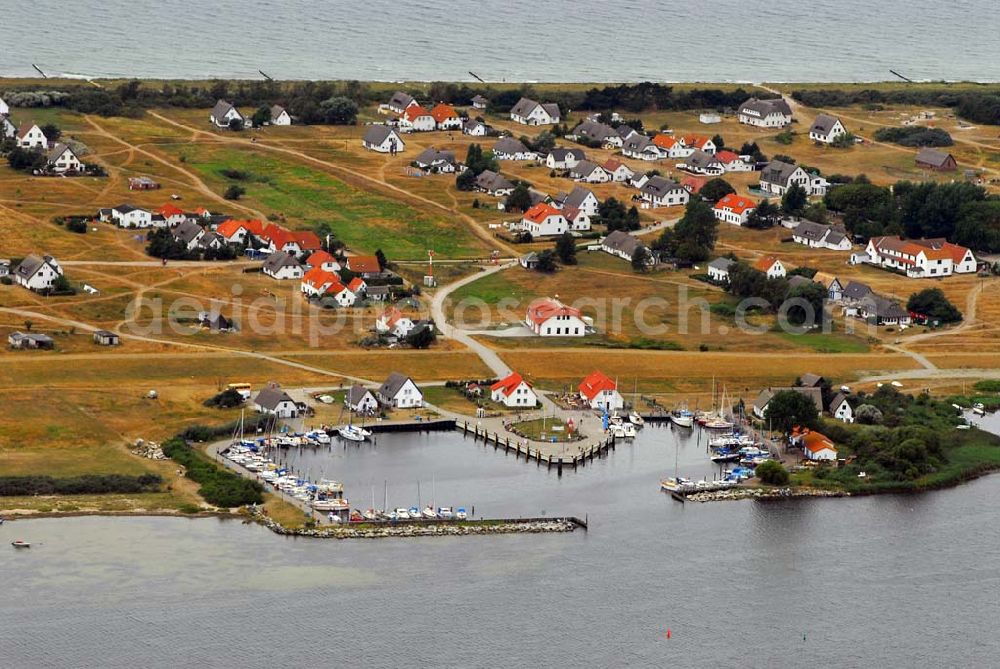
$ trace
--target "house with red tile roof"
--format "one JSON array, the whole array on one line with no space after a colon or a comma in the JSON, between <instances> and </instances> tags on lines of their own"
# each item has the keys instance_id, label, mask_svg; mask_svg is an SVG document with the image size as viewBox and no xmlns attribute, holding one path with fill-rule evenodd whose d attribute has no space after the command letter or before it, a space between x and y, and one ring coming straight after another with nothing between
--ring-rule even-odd
<instances>
[{"instance_id":1,"label":"house with red tile roof","mask_svg":"<svg viewBox=\"0 0 1000 669\"><path fill-rule=\"evenodd\" d=\"M713 210L715 217L721 221L727 222L739 226L745 225L757 205L756 201L739 195L736 193L730 193L723 197L714 205Z\"/></svg>"},{"instance_id":2,"label":"house with red tile roof","mask_svg":"<svg viewBox=\"0 0 1000 669\"><path fill-rule=\"evenodd\" d=\"M633 170L620 161L613 159L609 159L599 165L611 176L613 181L618 182L628 182L635 174Z\"/></svg>"},{"instance_id":3,"label":"house with red tile roof","mask_svg":"<svg viewBox=\"0 0 1000 669\"><path fill-rule=\"evenodd\" d=\"M732 151L726 150L716 151L716 158L723 165L725 172L737 172L752 171L754 167L752 160L749 156L741 156Z\"/></svg>"},{"instance_id":4,"label":"house with red tile roof","mask_svg":"<svg viewBox=\"0 0 1000 669\"><path fill-rule=\"evenodd\" d=\"M587 324L579 309L568 306L553 298L542 298L534 301L527 308L525 320L525 325L535 334L539 336L567 336L578 337L586 335Z\"/></svg>"},{"instance_id":5,"label":"house with red tile roof","mask_svg":"<svg viewBox=\"0 0 1000 669\"><path fill-rule=\"evenodd\" d=\"M867 263L899 271L911 278L936 278L950 275L954 273L974 273L977 268L977 262L970 249L948 242L944 238L905 240L897 236L871 237L866 249Z\"/></svg>"},{"instance_id":6,"label":"house with red tile roof","mask_svg":"<svg viewBox=\"0 0 1000 669\"><path fill-rule=\"evenodd\" d=\"M434 117L420 104L409 106L404 110L399 119L399 125L401 130L418 132L435 130L437 126Z\"/></svg>"},{"instance_id":7,"label":"house with red tile roof","mask_svg":"<svg viewBox=\"0 0 1000 669\"><path fill-rule=\"evenodd\" d=\"M784 265L776 258L772 256L764 256L752 263L753 268L763 273L769 278L777 278L786 276L786 271Z\"/></svg>"},{"instance_id":8,"label":"house with red tile roof","mask_svg":"<svg viewBox=\"0 0 1000 669\"><path fill-rule=\"evenodd\" d=\"M521 229L531 233L533 237L560 235L568 230L568 223L562 211L543 201L529 208L524 214L521 223Z\"/></svg>"},{"instance_id":9,"label":"house with red tile roof","mask_svg":"<svg viewBox=\"0 0 1000 669\"><path fill-rule=\"evenodd\" d=\"M319 250L312 253L305 262L311 268L320 268L325 271L330 272L338 272L341 268L339 261L331 254L323 250Z\"/></svg>"},{"instance_id":10,"label":"house with red tile roof","mask_svg":"<svg viewBox=\"0 0 1000 669\"><path fill-rule=\"evenodd\" d=\"M167 203L154 211L155 214L159 214L163 216L168 227L172 227L178 225L188 219L187 216L183 210L171 203Z\"/></svg>"},{"instance_id":11,"label":"house with red tile roof","mask_svg":"<svg viewBox=\"0 0 1000 669\"><path fill-rule=\"evenodd\" d=\"M415 325L411 318L404 316L401 311L395 307L390 307L383 312L376 320L376 331L382 334L392 335L401 338L405 337L414 329Z\"/></svg>"},{"instance_id":12,"label":"house with red tile roof","mask_svg":"<svg viewBox=\"0 0 1000 669\"><path fill-rule=\"evenodd\" d=\"M610 412L624 408L624 399L618 391L616 382L612 380L600 371L594 371L582 380L578 386L581 399L585 400L591 408Z\"/></svg>"},{"instance_id":13,"label":"house with red tile roof","mask_svg":"<svg viewBox=\"0 0 1000 669\"><path fill-rule=\"evenodd\" d=\"M224 238L227 243L241 245L246 243L248 236L258 237L263 231L263 224L257 220L244 220L230 219L220 224L215 231Z\"/></svg>"},{"instance_id":14,"label":"house with red tile roof","mask_svg":"<svg viewBox=\"0 0 1000 669\"><path fill-rule=\"evenodd\" d=\"M801 447L805 458L816 461L837 461L838 452L833 441L821 433L805 428L801 429L795 428L792 433L790 440L792 444Z\"/></svg>"},{"instance_id":15,"label":"house with red tile roof","mask_svg":"<svg viewBox=\"0 0 1000 669\"><path fill-rule=\"evenodd\" d=\"M304 273L301 280L300 289L303 294L309 297L320 297L326 294L334 286L340 286L340 277L334 273L324 270L319 267L313 267Z\"/></svg>"},{"instance_id":16,"label":"house with red tile roof","mask_svg":"<svg viewBox=\"0 0 1000 669\"><path fill-rule=\"evenodd\" d=\"M684 144L688 147L696 150L700 150L710 154L716 154L717 148L712 139L706 136L692 134L683 137Z\"/></svg>"},{"instance_id":17,"label":"house with red tile roof","mask_svg":"<svg viewBox=\"0 0 1000 669\"><path fill-rule=\"evenodd\" d=\"M692 154L695 149L686 145L683 138L668 134L662 133L658 133L652 140L654 145L656 145L667 158L684 158Z\"/></svg>"},{"instance_id":18,"label":"house with red tile roof","mask_svg":"<svg viewBox=\"0 0 1000 669\"><path fill-rule=\"evenodd\" d=\"M531 385L517 372L513 372L506 377L498 381L491 386L491 399L508 407L527 408L535 407L538 401L537 396Z\"/></svg>"},{"instance_id":19,"label":"house with red tile roof","mask_svg":"<svg viewBox=\"0 0 1000 669\"><path fill-rule=\"evenodd\" d=\"M688 175L681 180L680 185L692 195L698 194L703 186L707 183L708 179L704 177Z\"/></svg>"},{"instance_id":20,"label":"house with red tile roof","mask_svg":"<svg viewBox=\"0 0 1000 669\"><path fill-rule=\"evenodd\" d=\"M373 255L357 255L355 256L349 256L346 261L347 269L356 274L366 277L370 277L379 274L381 270L377 257Z\"/></svg>"},{"instance_id":21,"label":"house with red tile roof","mask_svg":"<svg viewBox=\"0 0 1000 669\"><path fill-rule=\"evenodd\" d=\"M449 130L461 128L462 120L454 108L450 105L443 103L439 103L431 109L430 113L434 120L438 130Z\"/></svg>"},{"instance_id":22,"label":"house with red tile roof","mask_svg":"<svg viewBox=\"0 0 1000 669\"><path fill-rule=\"evenodd\" d=\"M360 296L367 292L367 283L360 277L355 277L348 283L347 288L353 293L358 296Z\"/></svg>"}]
</instances>

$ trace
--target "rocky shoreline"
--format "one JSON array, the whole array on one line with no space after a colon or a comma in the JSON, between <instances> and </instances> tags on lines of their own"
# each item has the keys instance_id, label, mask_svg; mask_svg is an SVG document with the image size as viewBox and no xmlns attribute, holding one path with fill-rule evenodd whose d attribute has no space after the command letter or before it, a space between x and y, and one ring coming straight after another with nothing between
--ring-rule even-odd
<instances>
[{"instance_id":1,"label":"rocky shoreline","mask_svg":"<svg viewBox=\"0 0 1000 669\"><path fill-rule=\"evenodd\" d=\"M851 494L843 491L808 488L793 488L789 487L777 488L743 487L738 487L717 491L696 493L687 496L685 500L700 502L722 501L750 499L779 499L801 497L847 497Z\"/></svg>"},{"instance_id":2,"label":"rocky shoreline","mask_svg":"<svg viewBox=\"0 0 1000 669\"><path fill-rule=\"evenodd\" d=\"M251 511L252 518L275 533L287 536L298 536L314 538L347 539L371 539L399 537L458 536L527 533L573 532L582 525L572 519L564 518L512 520L490 520L457 522L453 521L441 522L397 523L380 525L364 524L360 526L330 526L319 528L287 528L271 518L260 513Z\"/></svg>"}]
</instances>

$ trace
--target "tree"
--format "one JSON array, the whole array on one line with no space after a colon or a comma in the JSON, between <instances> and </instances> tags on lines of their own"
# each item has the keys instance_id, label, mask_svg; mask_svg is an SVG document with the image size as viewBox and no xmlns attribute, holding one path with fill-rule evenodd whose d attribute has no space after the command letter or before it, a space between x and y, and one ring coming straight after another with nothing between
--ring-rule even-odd
<instances>
[{"instance_id":1,"label":"tree","mask_svg":"<svg viewBox=\"0 0 1000 669\"><path fill-rule=\"evenodd\" d=\"M725 180L717 177L710 180L702 186L698 194L707 201L712 203L716 203L724 197L737 191Z\"/></svg>"},{"instance_id":2,"label":"tree","mask_svg":"<svg viewBox=\"0 0 1000 669\"><path fill-rule=\"evenodd\" d=\"M805 190L797 184L793 184L785 193L782 197L782 202L781 206L783 213L791 215L800 215L808 203L808 197Z\"/></svg>"},{"instance_id":3,"label":"tree","mask_svg":"<svg viewBox=\"0 0 1000 669\"><path fill-rule=\"evenodd\" d=\"M828 295L827 289L819 283L811 282L794 287L787 295L788 300L796 300L797 304L791 304L787 311L788 321L793 325L810 327L822 323L825 315L824 308L824 303ZM802 300L806 302L808 306L801 304Z\"/></svg>"},{"instance_id":4,"label":"tree","mask_svg":"<svg viewBox=\"0 0 1000 669\"><path fill-rule=\"evenodd\" d=\"M477 176L471 169L466 169L466 170L459 172L456 177L456 186L457 190L466 192L474 190Z\"/></svg>"},{"instance_id":5,"label":"tree","mask_svg":"<svg viewBox=\"0 0 1000 669\"><path fill-rule=\"evenodd\" d=\"M756 142L744 142L739 151L739 155L750 155L755 162L763 162L767 160L766 156L761 152Z\"/></svg>"},{"instance_id":6,"label":"tree","mask_svg":"<svg viewBox=\"0 0 1000 669\"><path fill-rule=\"evenodd\" d=\"M434 329L429 326L417 327L411 334L406 337L406 342L412 347L416 349L428 349L436 340L436 334Z\"/></svg>"},{"instance_id":7,"label":"tree","mask_svg":"<svg viewBox=\"0 0 1000 669\"><path fill-rule=\"evenodd\" d=\"M506 199L504 208L508 211L513 211L526 212L532 205L531 196L527 182L520 181L511 193Z\"/></svg>"},{"instance_id":8,"label":"tree","mask_svg":"<svg viewBox=\"0 0 1000 669\"><path fill-rule=\"evenodd\" d=\"M241 185L233 184L228 187L224 193L224 198L228 200L238 200L244 195L246 191Z\"/></svg>"},{"instance_id":9,"label":"tree","mask_svg":"<svg viewBox=\"0 0 1000 669\"><path fill-rule=\"evenodd\" d=\"M763 484L780 486L788 484L790 477L788 471L780 462L773 460L766 460L755 468L755 474Z\"/></svg>"},{"instance_id":10,"label":"tree","mask_svg":"<svg viewBox=\"0 0 1000 669\"><path fill-rule=\"evenodd\" d=\"M978 250L990 253L1000 252L1000 199L966 202L960 208L955 230L955 241L959 244Z\"/></svg>"},{"instance_id":11,"label":"tree","mask_svg":"<svg viewBox=\"0 0 1000 669\"><path fill-rule=\"evenodd\" d=\"M940 288L927 288L910 296L907 303L907 310L925 316L930 320L935 320L945 323L952 323L961 321L963 317L961 312L950 302Z\"/></svg>"},{"instance_id":12,"label":"tree","mask_svg":"<svg viewBox=\"0 0 1000 669\"><path fill-rule=\"evenodd\" d=\"M7 152L7 158L9 166L15 170L28 171L32 171L43 168L47 162L45 156L41 151L16 147Z\"/></svg>"},{"instance_id":13,"label":"tree","mask_svg":"<svg viewBox=\"0 0 1000 669\"><path fill-rule=\"evenodd\" d=\"M244 123L243 119L239 118L231 118L228 124L228 128L233 131L242 131L244 128Z\"/></svg>"},{"instance_id":14,"label":"tree","mask_svg":"<svg viewBox=\"0 0 1000 669\"><path fill-rule=\"evenodd\" d=\"M61 129L56 125L52 123L47 123L40 128L48 141L51 143L56 141L61 137L62 133Z\"/></svg>"},{"instance_id":15,"label":"tree","mask_svg":"<svg viewBox=\"0 0 1000 669\"><path fill-rule=\"evenodd\" d=\"M576 252L577 252L575 239L571 233L567 231L562 234L557 240L555 244L555 252L561 262L566 265L573 265L577 264Z\"/></svg>"},{"instance_id":16,"label":"tree","mask_svg":"<svg viewBox=\"0 0 1000 669\"><path fill-rule=\"evenodd\" d=\"M718 231L718 222L710 205L700 198L691 198L688 203L684 215L674 228L674 237L677 241L676 256L681 259L696 262L705 261L710 255L716 242Z\"/></svg>"},{"instance_id":17,"label":"tree","mask_svg":"<svg viewBox=\"0 0 1000 669\"><path fill-rule=\"evenodd\" d=\"M814 427L818 419L818 410L812 398L793 390L783 390L774 394L768 403L765 412L765 419L773 428L783 432L789 432L794 426Z\"/></svg>"},{"instance_id":18,"label":"tree","mask_svg":"<svg viewBox=\"0 0 1000 669\"><path fill-rule=\"evenodd\" d=\"M725 147L725 143L723 137L719 134L715 134L711 139L717 150L722 151Z\"/></svg>"},{"instance_id":19,"label":"tree","mask_svg":"<svg viewBox=\"0 0 1000 669\"><path fill-rule=\"evenodd\" d=\"M779 207L771 203L765 199L759 203L751 213L745 226L754 229L767 229L775 226L780 222L781 214Z\"/></svg>"},{"instance_id":20,"label":"tree","mask_svg":"<svg viewBox=\"0 0 1000 669\"><path fill-rule=\"evenodd\" d=\"M358 106L353 99L345 97L332 97L325 100L320 103L320 110L325 123L333 125L354 125L356 121L358 110Z\"/></svg>"},{"instance_id":21,"label":"tree","mask_svg":"<svg viewBox=\"0 0 1000 669\"><path fill-rule=\"evenodd\" d=\"M542 251L538 254L535 269L541 272L550 273L554 272L556 269L555 254L550 250L547 249Z\"/></svg>"},{"instance_id":22,"label":"tree","mask_svg":"<svg viewBox=\"0 0 1000 669\"><path fill-rule=\"evenodd\" d=\"M634 251L631 258L631 266L634 271L643 272L647 271L649 267L649 263L651 256L649 249L644 246L640 245Z\"/></svg>"},{"instance_id":23,"label":"tree","mask_svg":"<svg viewBox=\"0 0 1000 669\"><path fill-rule=\"evenodd\" d=\"M379 265L380 271L384 271L388 265L388 261L384 253L381 248L375 250L375 255Z\"/></svg>"},{"instance_id":24,"label":"tree","mask_svg":"<svg viewBox=\"0 0 1000 669\"><path fill-rule=\"evenodd\" d=\"M883 419L883 414L878 408L870 404L863 404L858 406L854 413L855 421L860 424L871 425L878 425L882 423Z\"/></svg>"},{"instance_id":25,"label":"tree","mask_svg":"<svg viewBox=\"0 0 1000 669\"><path fill-rule=\"evenodd\" d=\"M267 105L261 105L254 113L252 117L252 125L259 128L271 122L272 119L270 109Z\"/></svg>"}]
</instances>

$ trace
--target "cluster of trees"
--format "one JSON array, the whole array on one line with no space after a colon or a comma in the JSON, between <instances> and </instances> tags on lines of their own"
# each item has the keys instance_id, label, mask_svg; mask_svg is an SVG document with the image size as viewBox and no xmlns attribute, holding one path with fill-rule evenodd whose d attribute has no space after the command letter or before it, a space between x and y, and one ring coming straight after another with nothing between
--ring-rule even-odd
<instances>
[{"instance_id":1,"label":"cluster of trees","mask_svg":"<svg viewBox=\"0 0 1000 669\"><path fill-rule=\"evenodd\" d=\"M203 403L204 406L209 407L225 409L241 406L244 402L243 396L239 391L232 389L227 389L207 399Z\"/></svg>"},{"instance_id":2,"label":"cluster of trees","mask_svg":"<svg viewBox=\"0 0 1000 669\"><path fill-rule=\"evenodd\" d=\"M153 257L170 260L231 260L237 257L238 252L237 248L230 245L225 245L219 249L202 249L188 250L186 244L175 239L170 230L163 228L159 228L148 232L147 237L146 253Z\"/></svg>"},{"instance_id":3,"label":"cluster of trees","mask_svg":"<svg viewBox=\"0 0 1000 669\"><path fill-rule=\"evenodd\" d=\"M992 251L1000 250L1000 199L989 195L982 187L962 182L944 183L899 181L890 188L872 184L863 174L851 182L829 190L823 201L828 209L842 214L845 226L851 233L864 237L899 234L911 238L938 237L979 250Z\"/></svg>"},{"instance_id":4,"label":"cluster of trees","mask_svg":"<svg viewBox=\"0 0 1000 669\"><path fill-rule=\"evenodd\" d=\"M576 265L578 261L576 255L577 251L576 246L576 240L571 233L566 232L556 239L553 249L547 249L540 251L537 255L537 261L535 267L537 271L548 273L554 272L557 268L557 262L566 265Z\"/></svg>"},{"instance_id":5,"label":"cluster of trees","mask_svg":"<svg viewBox=\"0 0 1000 669\"><path fill-rule=\"evenodd\" d=\"M890 142L909 147L941 147L950 146L954 143L949 133L939 128L930 128L919 126L910 126L906 127L887 127L876 130L873 136L875 140Z\"/></svg>"},{"instance_id":6,"label":"cluster of trees","mask_svg":"<svg viewBox=\"0 0 1000 669\"><path fill-rule=\"evenodd\" d=\"M793 99L811 107L841 107L855 105L905 104L945 107L953 108L959 116L978 123L1000 125L1000 89L994 86L976 91L965 91L942 88L920 88L908 86L896 89L884 90L865 89L861 90L825 89L794 90L792 94Z\"/></svg>"},{"instance_id":7,"label":"cluster of trees","mask_svg":"<svg viewBox=\"0 0 1000 669\"><path fill-rule=\"evenodd\" d=\"M218 507L228 508L263 503L263 488L261 484L219 467L188 445L185 440L179 437L175 437L161 444L164 454L185 468L187 478L200 484L199 493L206 501Z\"/></svg>"},{"instance_id":8,"label":"cluster of trees","mask_svg":"<svg viewBox=\"0 0 1000 669\"><path fill-rule=\"evenodd\" d=\"M456 177L456 186L459 191L470 191L474 189L476 178L483 172L489 170L499 172L499 165L491 150L484 151L480 144L471 144L467 151L465 163L467 169L459 173Z\"/></svg>"},{"instance_id":9,"label":"cluster of trees","mask_svg":"<svg viewBox=\"0 0 1000 669\"><path fill-rule=\"evenodd\" d=\"M927 288L910 296L907 302L907 311L922 314L932 321L936 320L942 323L954 323L962 320L962 314L946 297L940 288Z\"/></svg>"},{"instance_id":10,"label":"cluster of trees","mask_svg":"<svg viewBox=\"0 0 1000 669\"><path fill-rule=\"evenodd\" d=\"M813 429L817 426L819 419L819 412L812 398L793 390L783 390L775 393L770 400L765 411L765 421L775 430L782 432L789 432L795 427L805 427Z\"/></svg>"},{"instance_id":11,"label":"cluster of trees","mask_svg":"<svg viewBox=\"0 0 1000 669\"><path fill-rule=\"evenodd\" d=\"M699 197L689 199L684 215L673 228L666 228L652 246L652 250L686 261L700 262L708 259L714 249L718 234L718 223L711 206Z\"/></svg>"},{"instance_id":12,"label":"cluster of trees","mask_svg":"<svg viewBox=\"0 0 1000 669\"><path fill-rule=\"evenodd\" d=\"M777 312L784 308L789 323L796 326L812 326L821 324L826 316L823 306L827 295L826 289L820 284L811 282L791 288L788 279L784 277L769 278L765 274L744 262L739 261L729 269L729 281L725 289L731 294L742 299L753 297L765 300L771 310Z\"/></svg>"},{"instance_id":13,"label":"cluster of trees","mask_svg":"<svg viewBox=\"0 0 1000 669\"><path fill-rule=\"evenodd\" d=\"M699 195L708 202L713 203L717 202L727 195L737 192L724 178L716 177L706 182L699 191Z\"/></svg>"},{"instance_id":14,"label":"cluster of trees","mask_svg":"<svg viewBox=\"0 0 1000 669\"><path fill-rule=\"evenodd\" d=\"M609 197L598 205L598 214L595 222L606 226L609 233L616 230L634 231L641 227L638 209L634 205L629 209L620 201L613 197Z\"/></svg>"},{"instance_id":15,"label":"cluster of trees","mask_svg":"<svg viewBox=\"0 0 1000 669\"><path fill-rule=\"evenodd\" d=\"M158 474L145 474L137 476L110 474L104 475L93 474L73 477L55 478L48 476L0 476L0 496L70 495L88 494L137 493L158 492L163 481Z\"/></svg>"}]
</instances>

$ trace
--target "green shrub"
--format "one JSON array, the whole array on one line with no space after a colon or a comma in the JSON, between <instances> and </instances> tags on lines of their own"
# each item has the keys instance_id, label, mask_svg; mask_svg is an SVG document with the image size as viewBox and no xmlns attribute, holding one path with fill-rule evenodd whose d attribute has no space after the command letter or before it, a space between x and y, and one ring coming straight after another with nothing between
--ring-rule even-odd
<instances>
[{"instance_id":1,"label":"green shrub","mask_svg":"<svg viewBox=\"0 0 1000 669\"><path fill-rule=\"evenodd\" d=\"M773 460L768 460L757 466L755 470L755 475L759 478L761 482L770 485L786 485L789 481L789 473L781 463Z\"/></svg>"},{"instance_id":2,"label":"green shrub","mask_svg":"<svg viewBox=\"0 0 1000 669\"><path fill-rule=\"evenodd\" d=\"M263 503L263 488L258 482L250 480L222 468L189 446L183 439L176 437L165 442L162 446L164 454L185 467L187 478L200 484L199 494L209 503L219 507L229 508L251 504ZM211 428L201 428L210 434Z\"/></svg>"}]
</instances>

